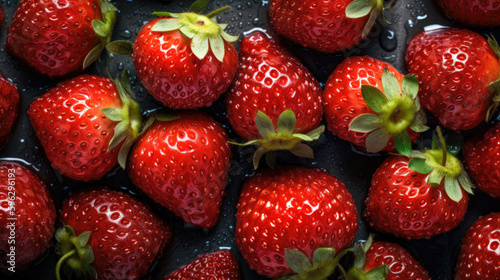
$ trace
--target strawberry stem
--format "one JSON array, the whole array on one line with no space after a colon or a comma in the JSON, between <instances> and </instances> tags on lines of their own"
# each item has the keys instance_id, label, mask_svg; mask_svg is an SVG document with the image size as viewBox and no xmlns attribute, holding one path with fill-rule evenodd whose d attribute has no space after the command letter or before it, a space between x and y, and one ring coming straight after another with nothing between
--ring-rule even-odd
<instances>
[{"instance_id":1,"label":"strawberry stem","mask_svg":"<svg viewBox=\"0 0 500 280\"><path fill-rule=\"evenodd\" d=\"M207 17L210 19L211 18L222 12L229 10L230 8L229 6L225 6L225 7L220 8L214 11L213 11L206 16Z\"/></svg>"},{"instance_id":2,"label":"strawberry stem","mask_svg":"<svg viewBox=\"0 0 500 280\"><path fill-rule=\"evenodd\" d=\"M71 250L61 257L57 263L56 268L56 278L57 280L61 280L60 273L61 266L64 262L64 261L72 256L77 253L76 249L73 249Z\"/></svg>"},{"instance_id":3,"label":"strawberry stem","mask_svg":"<svg viewBox=\"0 0 500 280\"><path fill-rule=\"evenodd\" d=\"M437 126L436 129L441 146L442 151L443 153L442 162L442 166L446 166L447 154L447 150L443 135L441 130L440 126Z\"/></svg>"}]
</instances>

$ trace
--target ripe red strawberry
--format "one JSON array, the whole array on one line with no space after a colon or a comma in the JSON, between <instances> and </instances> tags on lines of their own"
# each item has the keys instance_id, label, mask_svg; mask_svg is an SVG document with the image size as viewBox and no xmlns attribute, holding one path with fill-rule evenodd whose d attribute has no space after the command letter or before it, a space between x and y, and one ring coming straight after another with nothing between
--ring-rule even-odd
<instances>
[{"instance_id":1,"label":"ripe red strawberry","mask_svg":"<svg viewBox=\"0 0 500 280\"><path fill-rule=\"evenodd\" d=\"M0 228L0 273L8 274L24 270L36 261L49 247L55 230L54 225L56 218L56 210L49 191L45 184L41 181L33 171L17 163L13 162L0 161L0 221L2 225Z\"/></svg>"},{"instance_id":2,"label":"ripe red strawberry","mask_svg":"<svg viewBox=\"0 0 500 280\"><path fill-rule=\"evenodd\" d=\"M499 87L497 87L500 71L500 64L499 60L500 51L496 42L492 39L488 42L480 35L471 31L460 29L444 29L420 33L410 41L406 54L406 59L409 71L419 77L421 104L438 119L443 126L449 129L462 131L471 129L479 125L485 118L493 96Z\"/></svg>"},{"instance_id":3,"label":"ripe red strawberry","mask_svg":"<svg viewBox=\"0 0 500 280\"><path fill-rule=\"evenodd\" d=\"M298 155L302 155L300 147L307 150L300 142L306 140L301 136L306 132L311 139L306 139L310 141L319 137L323 130L323 126L317 127L321 121L323 113L320 85L309 71L294 57L281 46L261 32L257 32L244 38L240 45L240 69L234 84L227 98L227 117L236 133L245 139L250 140L247 144L256 144L260 146L262 153L257 152L254 159L257 163L264 152L278 150L289 150ZM297 138L295 133L301 134Z\"/></svg>"},{"instance_id":4,"label":"ripe red strawberry","mask_svg":"<svg viewBox=\"0 0 500 280\"><path fill-rule=\"evenodd\" d=\"M192 112L187 112L175 117L165 118L158 118L141 136L132 149L128 164L128 174L133 183L154 200L174 213L185 221L204 228L211 228L217 223L229 169L229 162L232 156L226 133L221 125L205 114Z\"/></svg>"},{"instance_id":5,"label":"ripe red strawberry","mask_svg":"<svg viewBox=\"0 0 500 280\"><path fill-rule=\"evenodd\" d=\"M353 47L366 37L376 20L379 14L383 9L383 0L338 0L333 3L329 0L271 0L269 11L271 25L279 34L292 41L303 46L325 53L332 53L344 50Z\"/></svg>"},{"instance_id":6,"label":"ripe red strawberry","mask_svg":"<svg viewBox=\"0 0 500 280\"><path fill-rule=\"evenodd\" d=\"M4 24L4 11L2 7L0 7L0 29L2 29Z\"/></svg>"},{"instance_id":7,"label":"ripe red strawberry","mask_svg":"<svg viewBox=\"0 0 500 280\"><path fill-rule=\"evenodd\" d=\"M60 213L60 220L64 226L56 231L55 237L58 242L56 246L56 253L62 256L57 265L56 270L57 279L60 279L60 271L62 264L68 276L73 273L79 276L90 274L97 279L139 279L147 273L157 255L162 252L172 236L172 231L165 223L154 214L148 206L126 194L104 188L97 188L84 191L74 194L64 201Z\"/></svg>"},{"instance_id":8,"label":"ripe red strawberry","mask_svg":"<svg viewBox=\"0 0 500 280\"><path fill-rule=\"evenodd\" d=\"M324 171L302 167L278 167L272 170L259 171L244 183L237 206L237 222L235 234L236 242L243 257L248 263L250 268L257 271L257 273L274 279L293 274L292 270L299 274L300 279L324 279L333 272L338 261L334 259L335 251L340 251L353 241L358 228L357 212L351 195L342 182ZM314 264L310 263L314 256Z\"/></svg>"},{"instance_id":9,"label":"ripe red strawberry","mask_svg":"<svg viewBox=\"0 0 500 280\"><path fill-rule=\"evenodd\" d=\"M500 255L499 251L500 241L500 213L491 213L491 214L481 217L471 225L462 241L461 250L457 261L454 279L459 280L491 280L500 278Z\"/></svg>"},{"instance_id":10,"label":"ripe red strawberry","mask_svg":"<svg viewBox=\"0 0 500 280\"><path fill-rule=\"evenodd\" d=\"M435 235L446 232L454 228L463 220L468 204L468 198L464 190L471 192L471 184L460 162L451 154L447 152L446 162L443 166L443 152L437 148L423 152L412 152L412 159L400 156L391 156L386 159L374 174L365 204L366 208L364 216L371 226L378 231L389 233L397 237L410 239L429 238Z\"/></svg>"},{"instance_id":11,"label":"ripe red strawberry","mask_svg":"<svg viewBox=\"0 0 500 280\"><path fill-rule=\"evenodd\" d=\"M141 118L139 106L130 98L131 90L128 81L128 75L124 74L122 81L87 75L83 75L61 83L38 98L32 103L28 111L34 130L41 143L52 166L65 176L75 180L87 181L98 180L111 170L118 161L123 168L129 150L137 136L141 125Z\"/></svg>"},{"instance_id":12,"label":"ripe red strawberry","mask_svg":"<svg viewBox=\"0 0 500 280\"><path fill-rule=\"evenodd\" d=\"M18 115L19 106L20 102L20 96L18 91L16 87L11 83L0 75L0 150L6 145L12 132L13 127Z\"/></svg>"},{"instance_id":13,"label":"ripe red strawberry","mask_svg":"<svg viewBox=\"0 0 500 280\"><path fill-rule=\"evenodd\" d=\"M402 155L411 156L411 145L422 131L427 130L425 113L421 110L417 95L418 91L418 83L416 77L410 75L405 77L390 65L384 62L367 56L361 57L350 57L339 64L329 78L324 92L325 114L329 130L340 138L348 141L362 148L371 153L376 153L382 151L392 151L396 148Z\"/></svg>"},{"instance_id":14,"label":"ripe red strawberry","mask_svg":"<svg viewBox=\"0 0 500 280\"><path fill-rule=\"evenodd\" d=\"M494 127L490 128L486 133L479 135L468 140L463 147L463 151L465 164L469 171L471 176L477 184L478 188L492 197L500 200L500 170L497 168L500 163L500 123L497 123Z\"/></svg>"},{"instance_id":15,"label":"ripe red strawberry","mask_svg":"<svg viewBox=\"0 0 500 280\"><path fill-rule=\"evenodd\" d=\"M198 256L196 260L180 268L171 274L164 277L163 280L197 280L201 279L228 280L240 280L241 278L238 262L232 253L226 250L221 250L213 253L205 254Z\"/></svg>"},{"instance_id":16,"label":"ripe red strawberry","mask_svg":"<svg viewBox=\"0 0 500 280\"><path fill-rule=\"evenodd\" d=\"M357 260L348 272L348 279L354 280L359 279L374 279L397 280L430 280L428 273L422 265L414 259L414 257L404 248L398 244L387 242L378 242L372 243L372 237L371 236L365 244L361 243L357 245L356 256Z\"/></svg>"},{"instance_id":17,"label":"ripe red strawberry","mask_svg":"<svg viewBox=\"0 0 500 280\"><path fill-rule=\"evenodd\" d=\"M228 24L217 24L215 15L229 8L225 7L204 16L192 12L177 14L163 12L155 14L161 17L150 22L142 29L135 40L133 47L130 42L122 41L117 41L110 44L108 49L119 54L132 55L138 78L141 80L142 84L151 95L165 106L176 109L194 109L211 105L223 93L229 88L237 70L237 52L231 43L237 40L238 36L232 36L223 31ZM205 8L193 8L200 0L191 5L191 11L200 12ZM209 2L205 0L205 6Z\"/></svg>"},{"instance_id":18,"label":"ripe red strawberry","mask_svg":"<svg viewBox=\"0 0 500 280\"><path fill-rule=\"evenodd\" d=\"M437 2L442 8L446 14L455 20L464 24L477 27L494 27L500 25L500 3L496 0L437 0Z\"/></svg>"},{"instance_id":19,"label":"ripe red strawberry","mask_svg":"<svg viewBox=\"0 0 500 280\"><path fill-rule=\"evenodd\" d=\"M82 71L96 60L109 41L116 18L116 8L107 0L58 0L57 2L40 0L21 0L8 30L6 49L9 53L35 70L52 78L64 76Z\"/></svg>"}]
</instances>

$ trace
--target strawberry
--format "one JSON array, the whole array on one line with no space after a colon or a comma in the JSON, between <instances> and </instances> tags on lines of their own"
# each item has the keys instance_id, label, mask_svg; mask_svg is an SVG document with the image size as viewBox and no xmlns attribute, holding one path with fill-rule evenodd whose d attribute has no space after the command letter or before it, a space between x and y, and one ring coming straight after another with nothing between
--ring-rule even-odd
<instances>
[{"instance_id":1,"label":"strawberry","mask_svg":"<svg viewBox=\"0 0 500 280\"><path fill-rule=\"evenodd\" d=\"M13 127L18 115L18 112L20 104L20 96L18 91L16 87L11 83L0 75L0 150L6 145L12 132Z\"/></svg>"},{"instance_id":2,"label":"strawberry","mask_svg":"<svg viewBox=\"0 0 500 280\"><path fill-rule=\"evenodd\" d=\"M33 171L26 167L14 162L0 161L0 221L2 225L0 228L0 273L8 274L24 270L36 261L50 246L51 240L55 230L54 224L56 219L56 210L50 192L46 186Z\"/></svg>"},{"instance_id":3,"label":"strawberry","mask_svg":"<svg viewBox=\"0 0 500 280\"><path fill-rule=\"evenodd\" d=\"M2 7L0 7L0 29L2 29L4 24L4 11Z\"/></svg>"},{"instance_id":4,"label":"strawberry","mask_svg":"<svg viewBox=\"0 0 500 280\"><path fill-rule=\"evenodd\" d=\"M379 14L383 9L383 0L336 0L334 4L328 0L271 0L269 10L270 22L273 28L281 35L293 42L320 52L328 53L332 53L345 50L354 46L366 37L374 24Z\"/></svg>"},{"instance_id":5,"label":"strawberry","mask_svg":"<svg viewBox=\"0 0 500 280\"><path fill-rule=\"evenodd\" d=\"M427 130L425 113L421 110L417 95L419 90L417 78L411 75L403 76L389 64L367 56L361 57L349 57L339 64L329 78L324 91L325 115L329 130L340 138L348 141L370 153L376 153L382 151L393 151L395 147L400 153L407 156L411 156L411 145L422 131Z\"/></svg>"},{"instance_id":6,"label":"strawberry","mask_svg":"<svg viewBox=\"0 0 500 280\"><path fill-rule=\"evenodd\" d=\"M223 93L228 89L237 71L237 52L231 43L237 40L238 36L232 36L223 31L228 24L218 24L215 15L230 8L226 6L213 12L206 16L197 14L203 10L208 1L200 8L202 0L198 0L191 7L192 12L177 14L165 12L154 13L160 17L148 23L139 33L133 45L126 41L115 41L107 47L112 52L125 55L132 55L138 78L141 80L142 84L151 95L165 106L175 109L194 109L211 105Z\"/></svg>"},{"instance_id":7,"label":"strawberry","mask_svg":"<svg viewBox=\"0 0 500 280\"><path fill-rule=\"evenodd\" d=\"M498 87L500 71L500 64L499 60L500 50L494 39L486 40L478 34L471 31L460 29L443 29L419 33L410 41L406 54L406 59L409 71L419 77L421 104L434 115L445 128L461 131L475 128L485 119L495 91L500 92L500 87ZM500 100L500 96L495 97L495 101Z\"/></svg>"},{"instance_id":8,"label":"strawberry","mask_svg":"<svg viewBox=\"0 0 500 280\"><path fill-rule=\"evenodd\" d=\"M238 262L232 253L226 250L222 250L216 252L200 255L192 262L180 268L171 274L164 277L163 280L197 280L201 279L232 280L240 280L241 278Z\"/></svg>"},{"instance_id":9,"label":"strawberry","mask_svg":"<svg viewBox=\"0 0 500 280\"><path fill-rule=\"evenodd\" d=\"M56 275L59 280L61 267L70 278L73 272L77 276L89 274L97 279L139 279L147 273L157 255L162 252L172 236L172 231L162 220L157 217L147 205L126 194L104 188L96 188L82 191L72 195L64 201L60 213L60 220L63 226L57 230L55 237L57 241L56 252L61 257L56 266Z\"/></svg>"},{"instance_id":10,"label":"strawberry","mask_svg":"<svg viewBox=\"0 0 500 280\"><path fill-rule=\"evenodd\" d=\"M456 280L491 280L500 278L500 254L498 249L500 244L499 231L500 233L500 213L491 213L481 217L471 225L462 241L462 244L456 266L455 275Z\"/></svg>"},{"instance_id":11,"label":"strawberry","mask_svg":"<svg viewBox=\"0 0 500 280\"><path fill-rule=\"evenodd\" d=\"M267 151L284 150L289 150L293 153L300 156L312 157L312 150L304 144L299 143L304 140L309 141L317 139L324 130L324 126L317 127L321 121L323 112L320 86L312 74L294 57L276 42L259 31L244 38L240 45L240 63L238 75L226 101L227 117L236 133L243 138L251 141L243 145L254 144L261 146L254 156L254 163L256 167L260 158Z\"/></svg>"},{"instance_id":12,"label":"strawberry","mask_svg":"<svg viewBox=\"0 0 500 280\"><path fill-rule=\"evenodd\" d=\"M38 72L53 78L81 72L96 60L105 46L109 42L116 18L117 9L107 0L61 0L57 2L40 0L21 0L16 10L11 24L8 29L6 49L12 55Z\"/></svg>"},{"instance_id":13,"label":"strawberry","mask_svg":"<svg viewBox=\"0 0 500 280\"><path fill-rule=\"evenodd\" d=\"M491 27L500 26L500 6L497 0L447 0L437 0L436 2L440 5L446 14L458 22L468 25L478 27Z\"/></svg>"},{"instance_id":14,"label":"strawberry","mask_svg":"<svg viewBox=\"0 0 500 280\"><path fill-rule=\"evenodd\" d=\"M500 171L497 167L500 163L500 123L497 123L487 131L468 140L463 147L463 152L465 164L469 171L471 176L477 184L478 188L492 197L500 200Z\"/></svg>"},{"instance_id":15,"label":"strawberry","mask_svg":"<svg viewBox=\"0 0 500 280\"><path fill-rule=\"evenodd\" d=\"M91 181L100 179L114 167L118 161L123 168L126 157L131 146L138 135L141 124L140 110L136 102L130 98L131 90L128 81L128 74L124 73L121 83L117 78L115 81L97 76L83 75L61 83L33 101L28 111L34 130L41 143L52 166L64 175L74 180Z\"/></svg>"},{"instance_id":16,"label":"strawberry","mask_svg":"<svg viewBox=\"0 0 500 280\"><path fill-rule=\"evenodd\" d=\"M186 112L176 116L157 116L157 120L151 119L148 126L132 149L128 164L128 174L133 183L145 192L148 196L180 217L185 221L204 228L211 228L217 223L229 169L229 162L232 156L226 133L221 125L205 114L192 112Z\"/></svg>"},{"instance_id":17,"label":"strawberry","mask_svg":"<svg viewBox=\"0 0 500 280\"><path fill-rule=\"evenodd\" d=\"M359 243L354 251L356 254L356 259L352 268L348 270L347 279L353 280L370 279L403 280L430 280L428 273L420 263L416 261L412 255L404 248L398 244L387 242L373 242L373 238L371 235L365 244Z\"/></svg>"},{"instance_id":18,"label":"strawberry","mask_svg":"<svg viewBox=\"0 0 500 280\"><path fill-rule=\"evenodd\" d=\"M334 258L335 252L343 249L353 241L358 228L357 212L351 195L342 182L330 175L325 171L303 167L295 167L289 166L259 171L244 183L237 206L235 240L243 257L248 263L249 267L258 273L274 279L293 274L292 270L297 274L294 279L307 279L311 280L324 279L334 271L339 258Z\"/></svg>"},{"instance_id":19,"label":"strawberry","mask_svg":"<svg viewBox=\"0 0 500 280\"><path fill-rule=\"evenodd\" d=\"M433 141L433 148L423 152L413 151L411 157L393 156L388 157L377 170L373 176L367 199L365 201L366 208L364 216L371 226L378 231L389 233L397 237L410 239L429 238L435 235L447 232L455 227L463 220L468 204L468 197L465 192L472 193L473 186L459 161L454 155L447 151L441 132L439 131L441 145ZM454 153L460 151L455 149Z\"/></svg>"}]
</instances>

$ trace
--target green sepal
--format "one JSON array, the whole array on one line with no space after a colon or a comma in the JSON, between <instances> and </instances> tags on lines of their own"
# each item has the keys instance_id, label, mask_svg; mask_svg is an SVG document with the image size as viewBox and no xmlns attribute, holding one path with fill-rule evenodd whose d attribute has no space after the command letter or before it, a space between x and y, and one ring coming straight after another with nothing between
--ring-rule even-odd
<instances>
[{"instance_id":1,"label":"green sepal","mask_svg":"<svg viewBox=\"0 0 500 280\"><path fill-rule=\"evenodd\" d=\"M162 19L158 21L152 26L151 31L156 32L166 32L175 30L180 29L181 25L178 18L169 18L167 19Z\"/></svg>"},{"instance_id":2,"label":"green sepal","mask_svg":"<svg viewBox=\"0 0 500 280\"><path fill-rule=\"evenodd\" d=\"M207 9L208 3L211 1L209 0L197 0L191 5L189 10L192 12L196 13L200 13Z\"/></svg>"},{"instance_id":3,"label":"green sepal","mask_svg":"<svg viewBox=\"0 0 500 280\"><path fill-rule=\"evenodd\" d=\"M405 129L404 131L400 133L393 136L394 144L397 151L401 154L407 157L411 157L412 151L412 146L410 137L407 131Z\"/></svg>"},{"instance_id":4,"label":"green sepal","mask_svg":"<svg viewBox=\"0 0 500 280\"><path fill-rule=\"evenodd\" d=\"M259 110L257 113L256 118L256 126L259 132L264 139L268 139L273 137L275 134L275 130L274 125L271 119L263 112Z\"/></svg>"},{"instance_id":5,"label":"green sepal","mask_svg":"<svg viewBox=\"0 0 500 280\"><path fill-rule=\"evenodd\" d=\"M209 39L204 36L200 35L196 35L192 38L191 45L191 49L193 53L198 59L202 60L207 54L209 50Z\"/></svg>"},{"instance_id":6,"label":"green sepal","mask_svg":"<svg viewBox=\"0 0 500 280\"><path fill-rule=\"evenodd\" d=\"M91 275L95 278L97 278L97 274L95 270L92 266L94 259L94 254L92 248L87 244L91 236L91 232L89 231L82 232L78 237L73 229L70 225L65 225L58 229L55 234L56 244L56 254L60 255L61 257L57 263L56 268L56 279L61 280L61 268L64 264L63 271L70 279L74 273L77 277L87 276L87 273Z\"/></svg>"},{"instance_id":7,"label":"green sepal","mask_svg":"<svg viewBox=\"0 0 500 280\"><path fill-rule=\"evenodd\" d=\"M374 268L367 272L364 271L366 262L366 254L373 242L373 235L370 235L366 242L360 242L353 247L343 250L347 252L354 253L355 258L351 268L349 269L345 278L347 280L383 280L387 278L389 273L388 265L382 265Z\"/></svg>"},{"instance_id":8,"label":"green sepal","mask_svg":"<svg viewBox=\"0 0 500 280\"><path fill-rule=\"evenodd\" d=\"M419 133L427 131L429 129L431 129L426 125L425 125L427 121L427 117L424 111L422 110L420 110L415 113L415 117L414 121L410 124L409 128L414 131Z\"/></svg>"},{"instance_id":9,"label":"green sepal","mask_svg":"<svg viewBox=\"0 0 500 280\"><path fill-rule=\"evenodd\" d=\"M465 191L470 194L473 194L473 190L474 186L471 181L467 173L464 172L458 176L458 180L460 184Z\"/></svg>"},{"instance_id":10,"label":"green sepal","mask_svg":"<svg viewBox=\"0 0 500 280\"><path fill-rule=\"evenodd\" d=\"M364 280L384 280L388 277L389 273L389 269L388 265L385 264L374 268L368 272L364 275Z\"/></svg>"},{"instance_id":11,"label":"green sepal","mask_svg":"<svg viewBox=\"0 0 500 280\"><path fill-rule=\"evenodd\" d=\"M311 263L306 255L299 250L285 249L285 256L286 262L290 269L291 269L298 274L303 273L312 267L312 263Z\"/></svg>"},{"instance_id":12,"label":"green sepal","mask_svg":"<svg viewBox=\"0 0 500 280\"><path fill-rule=\"evenodd\" d=\"M133 43L123 40L119 40L111 42L107 46L106 44L106 48L109 52L120 55L131 55L133 51Z\"/></svg>"},{"instance_id":13,"label":"green sepal","mask_svg":"<svg viewBox=\"0 0 500 280\"><path fill-rule=\"evenodd\" d=\"M413 99L417 98L417 96L419 89L419 85L417 76L410 74L411 75L407 75L402 79L401 86L403 93L407 95Z\"/></svg>"},{"instance_id":14,"label":"green sepal","mask_svg":"<svg viewBox=\"0 0 500 280\"><path fill-rule=\"evenodd\" d=\"M417 172L421 174L429 174L432 170L431 166L430 168L425 162L427 161L423 158L413 158L409 160L408 167L412 170Z\"/></svg>"},{"instance_id":15,"label":"green sepal","mask_svg":"<svg viewBox=\"0 0 500 280\"><path fill-rule=\"evenodd\" d=\"M116 22L116 14L118 10L112 3L107 0L100 0L99 3L103 20L94 19L91 24L95 33L100 39L100 43L91 50L86 56L81 69L85 69L98 59L102 51L105 47L110 41L113 29Z\"/></svg>"},{"instance_id":16,"label":"green sepal","mask_svg":"<svg viewBox=\"0 0 500 280\"><path fill-rule=\"evenodd\" d=\"M382 80L382 82L384 93L387 99L389 100L393 100L401 96L401 92L399 82L395 76L394 74L390 73L388 67L385 67L383 71L381 82ZM414 97L410 98L414 100Z\"/></svg>"},{"instance_id":17,"label":"green sepal","mask_svg":"<svg viewBox=\"0 0 500 280\"><path fill-rule=\"evenodd\" d=\"M346 17L349 18L359 18L363 17L367 15L372 11L373 7L373 2L370 0L354 0L347 6L346 11Z\"/></svg>"},{"instance_id":18,"label":"green sepal","mask_svg":"<svg viewBox=\"0 0 500 280\"><path fill-rule=\"evenodd\" d=\"M313 252L312 263L306 255L299 250L293 249L285 249L285 259L288 266L292 269L295 274L279 278L279 280L322 280L333 274L333 273L338 266L339 261L344 254L342 253L335 257L335 250L332 248L324 247L322 248L318 248Z\"/></svg>"},{"instance_id":19,"label":"green sepal","mask_svg":"<svg viewBox=\"0 0 500 280\"><path fill-rule=\"evenodd\" d=\"M373 86L369 85L362 85L361 88L362 97L369 108L378 113L379 113L383 112L384 108L387 104L387 99L383 92L381 91L377 88Z\"/></svg>"},{"instance_id":20,"label":"green sepal","mask_svg":"<svg viewBox=\"0 0 500 280\"><path fill-rule=\"evenodd\" d=\"M376 115L370 114L363 114L354 118L349 125L349 130L350 130L362 133L367 133L375 130L380 128L380 117Z\"/></svg>"},{"instance_id":21,"label":"green sepal","mask_svg":"<svg viewBox=\"0 0 500 280\"><path fill-rule=\"evenodd\" d=\"M170 17L177 18L181 15L178 13L162 12L154 12L153 14L158 17Z\"/></svg>"},{"instance_id":22,"label":"green sepal","mask_svg":"<svg viewBox=\"0 0 500 280\"><path fill-rule=\"evenodd\" d=\"M381 129L378 129L369 134L366 139L365 144L367 152L372 153L377 153L383 150L387 145L389 141L391 136Z\"/></svg>"},{"instance_id":23,"label":"green sepal","mask_svg":"<svg viewBox=\"0 0 500 280\"><path fill-rule=\"evenodd\" d=\"M286 110L279 116L277 124L277 131L282 134L287 135L293 134L295 128L296 120L294 112L291 110ZM274 130L274 127L271 129ZM272 123L271 121L271 125L272 127ZM270 121L269 117L268 120Z\"/></svg>"},{"instance_id":24,"label":"green sepal","mask_svg":"<svg viewBox=\"0 0 500 280\"><path fill-rule=\"evenodd\" d=\"M113 107L110 107L102 109L102 111L107 117L113 121L122 121L123 119L122 111L120 109Z\"/></svg>"},{"instance_id":25,"label":"green sepal","mask_svg":"<svg viewBox=\"0 0 500 280\"><path fill-rule=\"evenodd\" d=\"M432 186L438 186L442 183L441 182L445 176L446 175L442 172L438 170L434 169L430 174L428 178L428 183Z\"/></svg>"},{"instance_id":26,"label":"green sepal","mask_svg":"<svg viewBox=\"0 0 500 280\"><path fill-rule=\"evenodd\" d=\"M225 48L224 41L221 36L222 35L218 34L212 37L209 37L210 48L215 57L220 61L224 61L223 60L225 53Z\"/></svg>"},{"instance_id":27,"label":"green sepal","mask_svg":"<svg viewBox=\"0 0 500 280\"><path fill-rule=\"evenodd\" d=\"M487 41L491 48L500 60L500 47L495 37L491 34L490 36L487 36Z\"/></svg>"},{"instance_id":28,"label":"green sepal","mask_svg":"<svg viewBox=\"0 0 500 280\"><path fill-rule=\"evenodd\" d=\"M462 199L463 195L462 190L460 186L457 178L453 178L448 176L445 176L444 187L447 194L453 201L458 202Z\"/></svg>"}]
</instances>

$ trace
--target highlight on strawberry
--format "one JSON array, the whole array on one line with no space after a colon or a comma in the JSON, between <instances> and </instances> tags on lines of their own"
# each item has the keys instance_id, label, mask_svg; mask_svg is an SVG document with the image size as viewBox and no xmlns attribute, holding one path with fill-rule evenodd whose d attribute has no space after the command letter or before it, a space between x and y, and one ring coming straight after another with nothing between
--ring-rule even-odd
<instances>
[{"instance_id":1,"label":"highlight on strawberry","mask_svg":"<svg viewBox=\"0 0 500 280\"><path fill-rule=\"evenodd\" d=\"M160 12L154 13L158 18L148 23L139 33L133 44L128 41L113 41L106 48L113 53L132 56L138 77L148 92L158 101L169 108L178 109L195 109L206 106L210 106L215 101L229 88L237 71L237 53L232 43L236 41L239 37L230 35L224 31L228 24L217 23L217 15L229 9L229 6L222 7L206 15L198 14L207 8L209 0L199 0L191 5L189 12L180 13Z\"/></svg>"}]
</instances>

